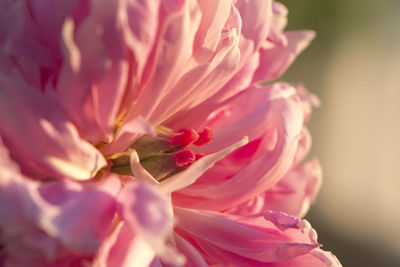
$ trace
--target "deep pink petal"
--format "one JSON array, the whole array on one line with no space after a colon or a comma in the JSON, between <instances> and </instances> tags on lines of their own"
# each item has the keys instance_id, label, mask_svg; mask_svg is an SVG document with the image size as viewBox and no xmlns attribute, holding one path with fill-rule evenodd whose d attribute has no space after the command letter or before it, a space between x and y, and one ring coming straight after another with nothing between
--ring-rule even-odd
<instances>
[{"instance_id":1,"label":"deep pink petal","mask_svg":"<svg viewBox=\"0 0 400 267\"><path fill-rule=\"evenodd\" d=\"M264 99L270 102L264 103L259 99L259 106L255 102L255 107L242 108L228 115L230 119L223 119L224 124L216 126L214 141L219 140L209 145L210 149L231 141L223 136L232 136L248 131L256 136L251 135L249 139L257 137L257 133L266 135L257 147L262 147L263 154L256 154L250 162L246 161L246 147L225 162L228 172L224 174L223 166L218 174L210 170L212 176L205 175L200 181L204 182L182 190L174 198L176 205L186 205L191 202L190 207L203 208L215 210L223 210L234 206L266 190L282 178L292 165L303 124L302 105L296 94L295 88L285 85L279 85L270 88L269 97ZM191 196L198 200L193 202L184 196ZM251 141L248 149L254 149ZM212 181L217 178L218 184ZM242 124L250 126L244 128ZM221 134L229 132L229 135ZM221 131L217 132L218 126ZM219 165L225 164L222 161ZM253 112L258 110L263 112Z\"/></svg>"}]
</instances>

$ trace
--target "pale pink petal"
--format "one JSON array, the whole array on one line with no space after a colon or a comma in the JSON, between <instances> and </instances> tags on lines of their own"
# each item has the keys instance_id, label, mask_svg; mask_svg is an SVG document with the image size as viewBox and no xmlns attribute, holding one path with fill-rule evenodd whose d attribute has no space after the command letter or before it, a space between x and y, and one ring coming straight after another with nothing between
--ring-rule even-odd
<instances>
[{"instance_id":1,"label":"pale pink petal","mask_svg":"<svg viewBox=\"0 0 400 267\"><path fill-rule=\"evenodd\" d=\"M134 182L135 183L129 183L122 191L118 198L121 217L134 229L139 229L143 235L150 239L164 238L168 233L169 229L168 227L172 221L171 215L169 212L168 201L166 197L160 194L153 188L147 184Z\"/></svg>"},{"instance_id":2,"label":"pale pink petal","mask_svg":"<svg viewBox=\"0 0 400 267\"><path fill-rule=\"evenodd\" d=\"M298 266L321 267L342 267L339 261L332 253L328 251L324 251L318 248L315 248L310 253L288 260L271 264L272 267L277 267Z\"/></svg>"},{"instance_id":3,"label":"pale pink petal","mask_svg":"<svg viewBox=\"0 0 400 267\"><path fill-rule=\"evenodd\" d=\"M235 73L238 67L241 52L239 46L240 29L241 25L240 17L236 9L232 8L229 18L225 26L226 30L219 41L218 46L209 59L201 64L194 59L187 63L188 69L174 85L169 93L158 106L158 112L154 112L153 120L157 123L163 123L168 126L174 128L173 123L179 119L175 118L177 112L182 111L197 105L207 99L218 91ZM177 94L181 97L179 99L175 98ZM167 122L164 121L168 118Z\"/></svg>"},{"instance_id":4,"label":"pale pink petal","mask_svg":"<svg viewBox=\"0 0 400 267\"><path fill-rule=\"evenodd\" d=\"M157 32L159 27L160 9L160 0L149 1L135 0L126 0L124 1L120 1L119 18L124 35L123 36L127 47L132 53L133 59L129 58L130 68L128 87L122 100L120 109L124 112L130 109L134 101L138 96L142 85L151 77L144 71L146 67L151 68L152 63L151 54L157 39Z\"/></svg>"},{"instance_id":5,"label":"pale pink petal","mask_svg":"<svg viewBox=\"0 0 400 267\"><path fill-rule=\"evenodd\" d=\"M139 157L136 151L134 149L131 153L130 158L130 167L133 175L138 179L151 184L152 185L157 185L160 183L141 165Z\"/></svg>"},{"instance_id":6,"label":"pale pink petal","mask_svg":"<svg viewBox=\"0 0 400 267\"><path fill-rule=\"evenodd\" d=\"M6 255L7 261L22 265L24 263L30 266L46 266L53 263L59 266L68 266L74 262L84 261L94 253L100 245L103 238L108 234L111 221L115 213L115 200L111 194L115 194L120 185L115 183L109 178L105 184L82 184L70 181L55 181L44 184L30 180L19 173L18 168L9 158L5 147L1 145L0 166L3 171L0 176L0 231L0 241L4 246L3 250ZM107 188L99 188L103 186Z\"/></svg>"},{"instance_id":7,"label":"pale pink petal","mask_svg":"<svg viewBox=\"0 0 400 267\"><path fill-rule=\"evenodd\" d=\"M270 18L272 14L272 0L258 0L252 1L240 0L236 2L236 6L238 9L242 18L243 24L242 34L243 34L245 38L252 40L254 43L255 50L257 50L261 43L267 38L270 28Z\"/></svg>"},{"instance_id":8,"label":"pale pink petal","mask_svg":"<svg viewBox=\"0 0 400 267\"><path fill-rule=\"evenodd\" d=\"M126 119L124 123L118 129L112 141L104 147L100 149L104 154L108 154L119 153L126 150L131 144L141 136L145 134L154 135L156 134L153 126L149 123L142 117L137 117L131 120Z\"/></svg>"},{"instance_id":9,"label":"pale pink petal","mask_svg":"<svg viewBox=\"0 0 400 267\"><path fill-rule=\"evenodd\" d=\"M296 88L301 99L303 103L303 107L305 116L305 122L306 124L309 120L311 116L312 111L312 107L320 107L321 105L319 98L315 95L309 92L301 85L297 85Z\"/></svg>"},{"instance_id":10,"label":"pale pink petal","mask_svg":"<svg viewBox=\"0 0 400 267\"><path fill-rule=\"evenodd\" d=\"M81 138L76 128L66 118L64 114L60 109L55 99L36 90L23 83L9 79L5 77L0 77L0 83L2 87L0 101L0 127L3 139L6 145L10 150L14 159L20 163L22 171L39 178L59 178L68 177L79 180L91 179L97 172L101 168L107 164L104 158L95 147Z\"/></svg>"},{"instance_id":11,"label":"pale pink petal","mask_svg":"<svg viewBox=\"0 0 400 267\"><path fill-rule=\"evenodd\" d=\"M19 172L18 166L10 159L7 149L0 142L0 167L2 171L0 175L0 241L3 245L3 253L4 263L15 264L15 266L22 266L31 260L34 266L41 266L34 262L47 262L45 258L52 259L58 255L60 247L58 242L49 236L38 227L37 222L40 217L40 204L47 208L46 203L40 202L37 191L37 184L24 178ZM21 250L24 257L20 258Z\"/></svg>"},{"instance_id":12,"label":"pale pink petal","mask_svg":"<svg viewBox=\"0 0 400 267\"><path fill-rule=\"evenodd\" d=\"M300 53L307 47L311 40L315 37L315 33L312 31L294 31L284 33L284 35L287 39L287 43L279 43L266 48L260 50L260 66L254 75L253 82L260 82L269 81L278 78L291 64Z\"/></svg>"},{"instance_id":13,"label":"pale pink petal","mask_svg":"<svg viewBox=\"0 0 400 267\"><path fill-rule=\"evenodd\" d=\"M314 200L321 186L322 180L322 171L319 163L316 159L302 164L293 169L288 173L273 187L264 194L265 202L265 206L264 208L277 211L282 211L295 216L302 217L306 214L311 204Z\"/></svg>"},{"instance_id":14,"label":"pale pink petal","mask_svg":"<svg viewBox=\"0 0 400 267\"><path fill-rule=\"evenodd\" d=\"M274 1L272 5L273 16L271 26L272 29L276 31L282 32L286 26L287 24L287 20L288 10L284 5L279 2Z\"/></svg>"},{"instance_id":15,"label":"pale pink petal","mask_svg":"<svg viewBox=\"0 0 400 267\"><path fill-rule=\"evenodd\" d=\"M110 236L106 238L99 250L93 265L95 267L107 267L111 266L126 267L138 266L139 267L147 267L155 257L155 251L142 237L138 236L130 226L126 223L120 222L115 228Z\"/></svg>"},{"instance_id":16,"label":"pale pink petal","mask_svg":"<svg viewBox=\"0 0 400 267\"><path fill-rule=\"evenodd\" d=\"M208 155L201 158L193 163L190 167L183 171L171 177L160 183L157 187L162 191L166 193L170 193L188 186L196 181L196 179L202 175L205 171L213 166L213 164L227 155L236 149L248 143L248 138L244 137L243 139L228 147L220 151Z\"/></svg>"},{"instance_id":17,"label":"pale pink petal","mask_svg":"<svg viewBox=\"0 0 400 267\"><path fill-rule=\"evenodd\" d=\"M221 38L222 31L227 19L230 14L230 9L232 4L232 0L207 0L203 1L199 1L199 7L202 13L201 22L195 39L194 46L194 57L201 61L208 57L212 55L213 51L215 51Z\"/></svg>"},{"instance_id":18,"label":"pale pink petal","mask_svg":"<svg viewBox=\"0 0 400 267\"><path fill-rule=\"evenodd\" d=\"M50 234L57 237L63 244L83 254L91 254L99 248L102 240L109 232L111 223L116 211L116 205L115 196L120 192L121 184L118 178L114 175L104 176L102 181L85 184L81 184L65 181L60 182L46 183L40 186L39 191L42 198L53 207L56 211L48 216L45 230Z\"/></svg>"},{"instance_id":19,"label":"pale pink petal","mask_svg":"<svg viewBox=\"0 0 400 267\"><path fill-rule=\"evenodd\" d=\"M154 48L152 57L147 74L143 79L144 88L142 88L137 100L137 103L127 116L129 118L140 115L147 119L150 117L157 105L169 92L171 86L182 73L183 69L192 54L192 48L194 39L200 20L200 12L197 5L194 1L183 1L181 7L164 4L161 10L160 21L159 38Z\"/></svg>"},{"instance_id":20,"label":"pale pink petal","mask_svg":"<svg viewBox=\"0 0 400 267\"><path fill-rule=\"evenodd\" d=\"M136 182L131 182L122 191L118 198L119 204L118 210L121 217L125 222L135 233L140 238L149 244L158 256L165 262L169 264L182 264L184 258L174 250L176 249L167 244L168 240L172 239L172 227L173 219L172 208L168 199L165 195L161 195L155 188L146 183Z\"/></svg>"},{"instance_id":21,"label":"pale pink petal","mask_svg":"<svg viewBox=\"0 0 400 267\"><path fill-rule=\"evenodd\" d=\"M298 143L297 150L296 154L293 161L293 166L297 165L300 162L306 157L311 147L311 135L308 129L304 127L303 128L300 134L300 138Z\"/></svg>"},{"instance_id":22,"label":"pale pink petal","mask_svg":"<svg viewBox=\"0 0 400 267\"><path fill-rule=\"evenodd\" d=\"M142 74L148 60L155 41L159 21L160 0L150 1L128 0L126 1L121 1L122 5L119 12L120 18L124 32L125 41L129 49L133 51L137 68L137 72L136 77L141 81Z\"/></svg>"},{"instance_id":23,"label":"pale pink petal","mask_svg":"<svg viewBox=\"0 0 400 267\"><path fill-rule=\"evenodd\" d=\"M209 257L216 263L223 264L223 259L227 264L230 260L240 258L244 261L272 262L276 262L289 259L309 253L313 249L319 246L316 240L316 236L315 232L306 221L291 217L282 213L268 213L250 217L241 217L205 211L177 208L174 209L175 213L178 219L177 232L181 232L185 235L191 235L188 241L195 245L200 247L203 254Z\"/></svg>"},{"instance_id":24,"label":"pale pink petal","mask_svg":"<svg viewBox=\"0 0 400 267\"><path fill-rule=\"evenodd\" d=\"M248 63L244 66L242 68L229 82L214 95L208 98L198 105L187 110L180 112L171 119L167 124L172 127L178 129L186 127L189 125L194 128L199 128L209 116L212 113L225 105L224 101L226 101L231 97L243 90L247 89L249 87L252 80L252 76L254 72L258 66L259 57L258 53L252 56ZM196 75L194 75L190 78L194 79Z\"/></svg>"},{"instance_id":25,"label":"pale pink petal","mask_svg":"<svg viewBox=\"0 0 400 267\"><path fill-rule=\"evenodd\" d=\"M98 5L92 5L89 15L77 26L72 19L68 18L63 25L62 29L64 61L59 74L56 89L58 94L63 98L64 106L85 137L95 143L101 141L112 133L112 126L119 110L120 104L125 91L128 71L128 66L126 58L126 53L123 41L122 30L117 26L118 2L109 2Z\"/></svg>"}]
</instances>

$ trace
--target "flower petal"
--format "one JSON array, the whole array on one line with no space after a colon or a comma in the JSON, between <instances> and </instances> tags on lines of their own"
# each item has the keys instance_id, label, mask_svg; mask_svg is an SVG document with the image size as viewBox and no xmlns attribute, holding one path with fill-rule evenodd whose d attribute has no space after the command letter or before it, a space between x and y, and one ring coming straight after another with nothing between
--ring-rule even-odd
<instances>
[{"instance_id":1,"label":"flower petal","mask_svg":"<svg viewBox=\"0 0 400 267\"><path fill-rule=\"evenodd\" d=\"M176 208L174 210L178 220L177 231L190 236L189 242L196 246L200 246L202 253L206 255L218 264L229 263L231 259L240 258L244 261L271 262L276 262L293 258L306 254L319 246L316 240L316 236L315 232L311 227L308 222L287 215L283 213L269 213L261 214L257 216L245 217L232 216L220 213L216 213L207 211Z\"/></svg>"},{"instance_id":2,"label":"flower petal","mask_svg":"<svg viewBox=\"0 0 400 267\"><path fill-rule=\"evenodd\" d=\"M54 181L43 184L29 179L20 174L16 165L10 159L4 146L0 144L0 166L2 171L0 178L0 221L1 243L5 246L6 256L10 261L25 262L25 266L29 263L39 266L47 265L51 263L67 265L73 261L86 258L95 252L99 247L103 238L108 234L111 221L115 213L115 202L114 197L121 184L112 179L106 179L105 183L84 184L71 181ZM67 258L71 254L75 254L73 258Z\"/></svg>"},{"instance_id":3,"label":"flower petal","mask_svg":"<svg viewBox=\"0 0 400 267\"><path fill-rule=\"evenodd\" d=\"M36 90L21 82L9 79L1 75L0 80L0 85L2 89L0 92L0 129L4 141L6 145L10 150L15 160L19 162L23 172L38 178L62 178L67 177L78 180L84 180L92 178L97 172L101 168L106 165L106 161L93 145L80 138L78 131L66 118L55 99Z\"/></svg>"},{"instance_id":4,"label":"flower petal","mask_svg":"<svg viewBox=\"0 0 400 267\"><path fill-rule=\"evenodd\" d=\"M302 106L294 88L285 84L281 84L270 87L247 92L244 94L255 94L252 98L243 96L245 104L247 99L256 99L256 95L265 97L257 100L254 106L242 109L242 105L236 106L237 110L231 111L226 115L229 119L222 118L223 123L215 127L214 143L204 146L204 150L210 149L212 151L225 142L231 142L230 138L224 138L224 136L233 136L245 132L249 132L254 141L234 153L225 160L218 164L216 172L212 169L202 177L198 184L185 188L173 195L175 205L216 210L225 210L243 202L263 192L279 181L292 165L303 125ZM254 144L259 136L263 137L260 144ZM256 91L260 90L261 94Z\"/></svg>"},{"instance_id":5,"label":"flower petal","mask_svg":"<svg viewBox=\"0 0 400 267\"><path fill-rule=\"evenodd\" d=\"M100 248L94 262L93 266L98 267L106 267L111 266L128 267L132 266L147 267L155 257L155 251L144 239L137 235L127 223L120 222L109 237L107 237Z\"/></svg>"},{"instance_id":6,"label":"flower petal","mask_svg":"<svg viewBox=\"0 0 400 267\"><path fill-rule=\"evenodd\" d=\"M255 50L257 50L261 43L266 39L270 29L270 24L272 12L272 1L268 0L267 1L263 0L248 1L244 0L240 0L235 4L241 15L243 22L243 26L242 33L244 37L253 41L254 43Z\"/></svg>"},{"instance_id":7,"label":"flower petal","mask_svg":"<svg viewBox=\"0 0 400 267\"><path fill-rule=\"evenodd\" d=\"M56 86L57 93L63 100L65 108L70 116L79 127L84 136L95 144L109 137L112 132L112 126L119 110L122 99L125 92L128 70L125 47L123 41L123 32L118 25L118 2L107 2L107 3L91 5L90 12L80 24L76 26L71 18L66 19L62 29L63 35L64 61L61 67Z\"/></svg>"},{"instance_id":8,"label":"flower petal","mask_svg":"<svg viewBox=\"0 0 400 267\"><path fill-rule=\"evenodd\" d=\"M208 169L216 162L224 157L236 149L244 145L248 142L248 138L246 137L238 142L220 151L203 157L196 161L187 169L167 179L159 184L158 188L167 194L185 187L191 184Z\"/></svg>"},{"instance_id":9,"label":"flower petal","mask_svg":"<svg viewBox=\"0 0 400 267\"><path fill-rule=\"evenodd\" d=\"M254 75L253 82L263 82L272 80L278 78L291 64L295 59L308 45L315 36L315 33L312 31L295 31L284 33L284 37L287 38L287 43L281 43L275 44L271 47L260 50L260 66Z\"/></svg>"},{"instance_id":10,"label":"flower petal","mask_svg":"<svg viewBox=\"0 0 400 267\"><path fill-rule=\"evenodd\" d=\"M112 141L104 147L100 149L104 154L108 154L119 153L126 150L131 144L141 136L145 134L156 135L154 127L143 118L139 116L131 120L127 119L125 121L117 131Z\"/></svg>"},{"instance_id":11,"label":"flower petal","mask_svg":"<svg viewBox=\"0 0 400 267\"><path fill-rule=\"evenodd\" d=\"M166 196L161 194L153 187L146 183L138 182L130 182L122 191L118 198L119 204L119 213L121 217L132 230L142 239L150 245L160 259L168 264L181 264L184 260L181 255L176 252L174 248L167 244L168 240L172 239L172 225L173 221L172 216L172 208L170 203Z\"/></svg>"},{"instance_id":12,"label":"flower petal","mask_svg":"<svg viewBox=\"0 0 400 267\"><path fill-rule=\"evenodd\" d=\"M280 181L264 193L260 194L241 204L225 212L241 215L257 214L262 211L270 210L277 211L281 211L295 216L302 217L305 215L319 190L322 182L322 172L318 160L313 160L302 164L289 171Z\"/></svg>"},{"instance_id":13,"label":"flower petal","mask_svg":"<svg viewBox=\"0 0 400 267\"><path fill-rule=\"evenodd\" d=\"M45 229L51 235L56 237L67 246L83 254L92 254L100 247L102 239L109 233L110 226L116 211L116 203L115 198L121 187L119 179L113 175L109 175L99 182L93 182L89 184L81 184L68 181L64 181L42 184L39 189L42 198L53 206L56 212L48 216Z\"/></svg>"}]
</instances>

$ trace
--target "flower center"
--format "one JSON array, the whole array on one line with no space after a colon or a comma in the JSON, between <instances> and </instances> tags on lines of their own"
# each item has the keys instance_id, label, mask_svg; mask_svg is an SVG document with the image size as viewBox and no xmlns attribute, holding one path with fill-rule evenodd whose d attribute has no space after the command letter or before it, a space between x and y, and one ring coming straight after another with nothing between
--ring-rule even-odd
<instances>
[{"instance_id":1,"label":"flower center","mask_svg":"<svg viewBox=\"0 0 400 267\"><path fill-rule=\"evenodd\" d=\"M188 148L192 145L201 146L211 142L212 138L212 132L210 128L206 127L200 132L187 128L182 129L177 131L173 131L164 127L157 127L157 136L144 135L132 144L129 149L133 149L137 152L141 164L153 177L159 181L163 180L185 169L198 159L204 156L203 154L196 154ZM130 155L124 154L112 160L111 171L122 175L133 175L130 166Z\"/></svg>"}]
</instances>

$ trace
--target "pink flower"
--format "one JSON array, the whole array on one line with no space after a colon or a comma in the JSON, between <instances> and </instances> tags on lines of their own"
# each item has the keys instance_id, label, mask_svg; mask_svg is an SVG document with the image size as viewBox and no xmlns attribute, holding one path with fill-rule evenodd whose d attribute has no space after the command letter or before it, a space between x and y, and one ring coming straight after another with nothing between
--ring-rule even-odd
<instances>
[{"instance_id":1,"label":"pink flower","mask_svg":"<svg viewBox=\"0 0 400 267\"><path fill-rule=\"evenodd\" d=\"M317 160L301 163L310 146L310 136L304 125L318 100L301 87L282 83L261 84L278 78L315 35L310 31L284 32L287 10L281 4L272 1L172 0L141 1L135 0L101 1L93 0L19 1L5 0L0 5L0 165L2 169L0 180L0 263L5 266L151 266L174 265L203 266L216 265L259 266L341 266L333 255L320 249L315 232L307 222L296 217L305 215L321 184L321 172Z\"/></svg>"}]
</instances>

